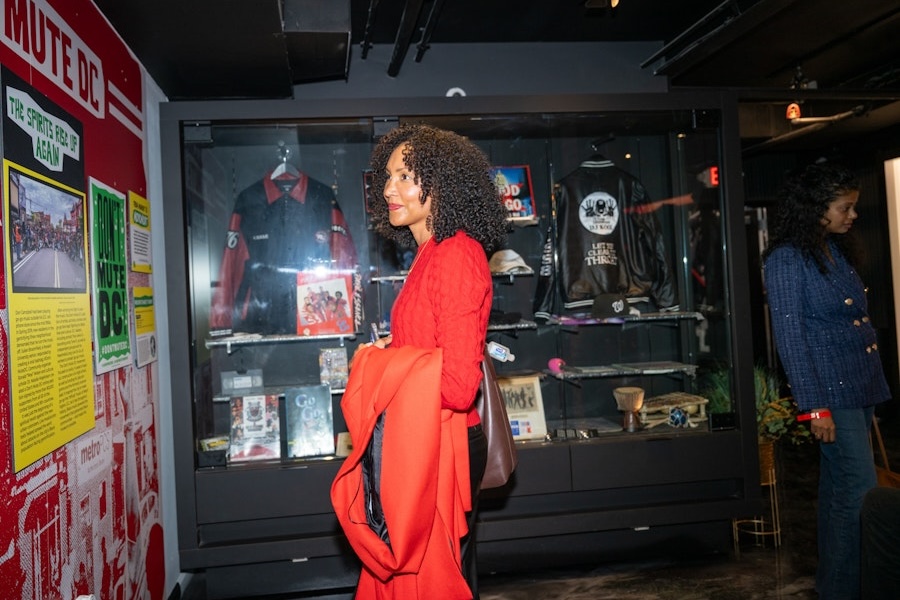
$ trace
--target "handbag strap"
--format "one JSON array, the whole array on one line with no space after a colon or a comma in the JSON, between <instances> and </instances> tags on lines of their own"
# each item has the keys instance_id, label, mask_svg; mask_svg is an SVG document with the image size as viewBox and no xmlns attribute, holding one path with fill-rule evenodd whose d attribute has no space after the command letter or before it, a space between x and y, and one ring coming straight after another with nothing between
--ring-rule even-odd
<instances>
[{"instance_id":1,"label":"handbag strap","mask_svg":"<svg viewBox=\"0 0 900 600\"><path fill-rule=\"evenodd\" d=\"M872 425L873 423L873 433L878 446L879 452L882 458L884 468L891 471L888 458L878 423L877 418L873 418Z\"/></svg>"}]
</instances>

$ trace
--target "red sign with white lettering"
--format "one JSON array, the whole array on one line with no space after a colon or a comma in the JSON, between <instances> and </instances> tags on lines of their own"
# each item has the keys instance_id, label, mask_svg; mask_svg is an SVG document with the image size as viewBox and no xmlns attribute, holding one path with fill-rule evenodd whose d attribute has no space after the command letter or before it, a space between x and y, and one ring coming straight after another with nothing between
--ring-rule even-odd
<instances>
[{"instance_id":1,"label":"red sign with white lettering","mask_svg":"<svg viewBox=\"0 0 900 600\"><path fill-rule=\"evenodd\" d=\"M39 247L75 261L86 259L62 241L71 240L84 206L55 215L41 205L36 191L20 207L18 193L28 177L40 183L56 182L73 197L86 191L90 178L122 193L148 197L144 162L145 126L142 67L91 0L0 0L0 62L18 81L3 98L5 118L15 126L15 135L33 142L33 164L11 176L4 170L3 200L8 213L15 203L16 216L27 215L30 232L49 233L45 240L16 238L15 223L2 223L3 244L0 253L9 268L0 271L0 312L0 472L0 489L7 491L0 512L0 547L13 553L0 562L1 587L23 599L73 598L91 593L97 598L146 598L161 600L165 594L161 501L159 494L157 382L151 368L130 364L93 378L92 428L15 473L13 466L11 430L21 424L13 422L10 405L10 329L16 327L12 314L9 275L13 260L20 260ZM153 286L148 273L128 272L128 289ZM47 420L53 417L53 393L48 393ZM91 360L78 368L92 372ZM53 328L53 334L62 338L67 332ZM7 165L11 160L5 147L2 154ZM83 161L76 169L69 168L73 161ZM53 392L65 383L55 382Z\"/></svg>"}]
</instances>

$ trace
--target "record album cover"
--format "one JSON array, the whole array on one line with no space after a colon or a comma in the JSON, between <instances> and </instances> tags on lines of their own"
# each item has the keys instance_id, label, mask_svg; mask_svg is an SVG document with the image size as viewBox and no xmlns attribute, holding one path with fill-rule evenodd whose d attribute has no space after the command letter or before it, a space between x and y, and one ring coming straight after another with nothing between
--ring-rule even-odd
<instances>
[{"instance_id":1,"label":"record album cover","mask_svg":"<svg viewBox=\"0 0 900 600\"><path fill-rule=\"evenodd\" d=\"M328 384L317 385L285 389L285 403L287 446L288 458L294 458L321 456L335 454L331 389Z\"/></svg>"},{"instance_id":2,"label":"record album cover","mask_svg":"<svg viewBox=\"0 0 900 600\"><path fill-rule=\"evenodd\" d=\"M508 416L513 434L515 440L543 439L547 433L547 428L544 411L539 376L504 377L498 377L497 382L503 394Z\"/></svg>"},{"instance_id":3,"label":"record album cover","mask_svg":"<svg viewBox=\"0 0 900 600\"><path fill-rule=\"evenodd\" d=\"M354 313L353 276L352 272L332 271L322 273L306 271L297 273L297 334L305 336L335 334L352 334L354 327Z\"/></svg>"}]
</instances>

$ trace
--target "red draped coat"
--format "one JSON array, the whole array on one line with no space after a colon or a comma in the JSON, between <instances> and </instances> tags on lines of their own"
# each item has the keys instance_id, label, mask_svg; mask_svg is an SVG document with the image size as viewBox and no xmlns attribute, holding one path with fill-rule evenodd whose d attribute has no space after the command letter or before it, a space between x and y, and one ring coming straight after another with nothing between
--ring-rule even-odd
<instances>
[{"instance_id":1,"label":"red draped coat","mask_svg":"<svg viewBox=\"0 0 900 600\"><path fill-rule=\"evenodd\" d=\"M407 346L400 348L363 348L356 355L341 405L353 446L332 484L331 499L338 519L350 543L363 564L356 594L356 600L383 599L412 600L420 599L467 600L473 597L462 573L459 541L467 532L465 514L471 507L466 413L441 408L441 374L442 350ZM380 495L391 544L385 544L367 524L361 461L379 415L385 411Z\"/></svg>"}]
</instances>

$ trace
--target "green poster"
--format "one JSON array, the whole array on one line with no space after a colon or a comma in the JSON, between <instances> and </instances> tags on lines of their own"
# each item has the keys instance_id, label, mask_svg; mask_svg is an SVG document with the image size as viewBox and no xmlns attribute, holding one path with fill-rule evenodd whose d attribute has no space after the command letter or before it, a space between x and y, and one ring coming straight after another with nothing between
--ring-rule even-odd
<instances>
[{"instance_id":1,"label":"green poster","mask_svg":"<svg viewBox=\"0 0 900 600\"><path fill-rule=\"evenodd\" d=\"M126 199L124 194L91 178L89 182L90 206L90 241L92 268L93 315L95 338L94 351L97 374L107 372L128 364L131 359L129 327L130 317L128 295L128 274L126 250Z\"/></svg>"}]
</instances>

